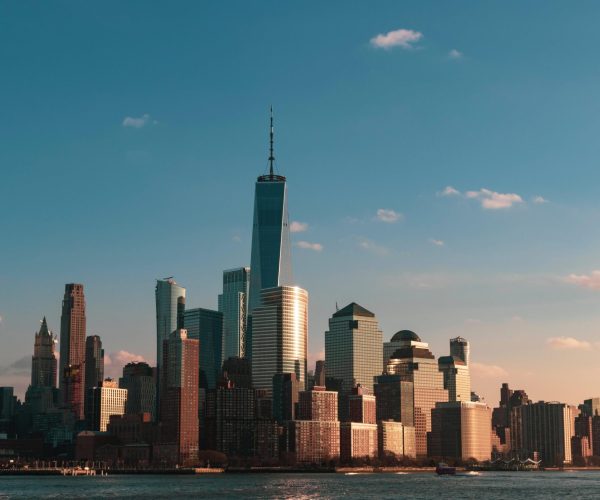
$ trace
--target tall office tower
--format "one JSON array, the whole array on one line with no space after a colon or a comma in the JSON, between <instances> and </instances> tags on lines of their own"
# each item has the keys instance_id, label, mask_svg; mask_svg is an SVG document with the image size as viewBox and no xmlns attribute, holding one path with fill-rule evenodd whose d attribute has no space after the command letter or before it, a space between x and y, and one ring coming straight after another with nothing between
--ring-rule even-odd
<instances>
[{"instance_id":1,"label":"tall office tower","mask_svg":"<svg viewBox=\"0 0 600 500\"><path fill-rule=\"evenodd\" d=\"M294 455L298 463L309 463L322 464L338 458L340 454L340 424L337 418L337 393L333 391L326 391L324 387L315 387L312 391L300 391L297 420L287 422L287 441L286 450Z\"/></svg>"},{"instance_id":2,"label":"tall office tower","mask_svg":"<svg viewBox=\"0 0 600 500\"><path fill-rule=\"evenodd\" d=\"M499 401L500 406L508 406L510 400L513 393L513 391L509 388L509 384L507 383L502 383L502 385L500 391L501 396L500 403Z\"/></svg>"},{"instance_id":3,"label":"tall office tower","mask_svg":"<svg viewBox=\"0 0 600 500\"><path fill-rule=\"evenodd\" d=\"M402 375L389 375L385 374L377 377L374 389L376 400L376 415L378 421L389 420L401 422L406 426L414 427L414 383L403 379Z\"/></svg>"},{"instance_id":4,"label":"tall office tower","mask_svg":"<svg viewBox=\"0 0 600 500\"><path fill-rule=\"evenodd\" d=\"M486 404L462 401L447 402L437 403L432 412L432 428L430 441L431 445L429 452L430 456L467 460L473 458L479 461L491 460L491 410Z\"/></svg>"},{"instance_id":5,"label":"tall office tower","mask_svg":"<svg viewBox=\"0 0 600 500\"><path fill-rule=\"evenodd\" d=\"M296 409L299 398L300 386L295 373L278 373L273 376L273 390L272 394L273 400L273 418L279 423L296 419Z\"/></svg>"},{"instance_id":6,"label":"tall office tower","mask_svg":"<svg viewBox=\"0 0 600 500\"><path fill-rule=\"evenodd\" d=\"M273 376L277 373L295 373L301 389L305 388L307 357L308 293L300 287L282 286L273 288L268 288L261 291L261 306L256 308L253 313L253 327L252 381L255 389L265 389L269 396L272 392L272 384Z\"/></svg>"},{"instance_id":7,"label":"tall office tower","mask_svg":"<svg viewBox=\"0 0 600 500\"><path fill-rule=\"evenodd\" d=\"M249 318L245 346L246 355L251 357L256 351L253 346L254 329L252 316L255 309L261 305L261 290L266 289L291 285L292 279L291 253L287 203L287 191L286 180L284 176L274 174L273 128L273 117L271 113L269 169L269 174L259 176L255 186L255 195L252 242L251 259L251 275L248 305Z\"/></svg>"},{"instance_id":8,"label":"tall office tower","mask_svg":"<svg viewBox=\"0 0 600 500\"><path fill-rule=\"evenodd\" d=\"M96 335L86 337L85 370L85 384L86 390L95 387L100 387L104 378L104 350L102 347L102 342L100 337Z\"/></svg>"},{"instance_id":9,"label":"tall office tower","mask_svg":"<svg viewBox=\"0 0 600 500\"><path fill-rule=\"evenodd\" d=\"M597 397L584 400L584 404L580 405L580 409L584 415L595 416L600 415L600 398Z\"/></svg>"},{"instance_id":10,"label":"tall office tower","mask_svg":"<svg viewBox=\"0 0 600 500\"><path fill-rule=\"evenodd\" d=\"M183 327L183 319L185 308L185 300L186 292L185 288L180 286L179 287L172 277L159 280L157 280L155 289L156 309L157 345L157 356L156 361L160 380L160 370L163 360L162 352L163 346L163 342L168 339L172 332Z\"/></svg>"},{"instance_id":11,"label":"tall office tower","mask_svg":"<svg viewBox=\"0 0 600 500\"><path fill-rule=\"evenodd\" d=\"M413 382L414 420L417 457L427 457L427 433L431 431L431 411L437 402L448 402L448 392L444 387L443 375L439 370L435 357L430 351L427 343L423 342L414 332L405 332L396 337L400 343L400 347L391 357L386 368L388 374L400 375L402 380Z\"/></svg>"},{"instance_id":12,"label":"tall office tower","mask_svg":"<svg viewBox=\"0 0 600 500\"><path fill-rule=\"evenodd\" d=\"M469 343L464 339L459 337L450 340L450 356L441 356L438 360L439 369L443 374L444 388L448 390L448 401L471 401L471 390L470 373L468 364L469 354Z\"/></svg>"},{"instance_id":13,"label":"tall office tower","mask_svg":"<svg viewBox=\"0 0 600 500\"><path fill-rule=\"evenodd\" d=\"M216 385L221 372L222 358L223 328L223 313L208 309L197 308L185 310L184 314L183 326L187 331L188 338L199 340L200 346L199 354L200 380L200 387L204 389L214 389Z\"/></svg>"},{"instance_id":14,"label":"tall office tower","mask_svg":"<svg viewBox=\"0 0 600 500\"><path fill-rule=\"evenodd\" d=\"M403 344L402 337L415 334L410 330L402 330L393 335L390 341L383 344L383 364L384 370L390 358L397 350L401 348Z\"/></svg>"},{"instance_id":15,"label":"tall office tower","mask_svg":"<svg viewBox=\"0 0 600 500\"><path fill-rule=\"evenodd\" d=\"M371 424L376 424L376 397L371 392L359 385L352 389L351 393L348 397L349 415L349 419L351 422L355 422Z\"/></svg>"},{"instance_id":16,"label":"tall office tower","mask_svg":"<svg viewBox=\"0 0 600 500\"><path fill-rule=\"evenodd\" d=\"M107 428L111 415L124 415L128 393L126 389L119 388L117 382L111 379L107 379L103 381L100 381L98 386L90 389L91 397L90 396L89 430L105 432Z\"/></svg>"},{"instance_id":17,"label":"tall office tower","mask_svg":"<svg viewBox=\"0 0 600 500\"><path fill-rule=\"evenodd\" d=\"M223 271L223 292L218 297L218 309L223 315L223 346L222 351L223 359L227 359L230 357L246 357L247 304L250 279L250 267L242 267Z\"/></svg>"},{"instance_id":18,"label":"tall office tower","mask_svg":"<svg viewBox=\"0 0 600 500\"><path fill-rule=\"evenodd\" d=\"M314 381L314 386L326 386L326 377L325 360L317 360L315 364Z\"/></svg>"},{"instance_id":19,"label":"tall office tower","mask_svg":"<svg viewBox=\"0 0 600 500\"><path fill-rule=\"evenodd\" d=\"M35 334L34 353L32 358L31 383L31 387L45 387L56 388L57 366L57 362L54 350L56 339L52 332L48 328L46 318L44 316L39 332Z\"/></svg>"},{"instance_id":20,"label":"tall office tower","mask_svg":"<svg viewBox=\"0 0 600 500\"><path fill-rule=\"evenodd\" d=\"M161 372L160 420L164 426L161 440L165 443L175 444L179 463L196 460L197 456L199 437L199 341L195 339L189 339L185 329L177 329L169 335L168 339L164 341L162 350L163 354L163 365Z\"/></svg>"},{"instance_id":21,"label":"tall office tower","mask_svg":"<svg viewBox=\"0 0 600 500\"><path fill-rule=\"evenodd\" d=\"M238 357L230 357L223 362L222 369L223 375L233 383L235 387L252 389L251 370L250 361L246 358Z\"/></svg>"},{"instance_id":22,"label":"tall office tower","mask_svg":"<svg viewBox=\"0 0 600 500\"><path fill-rule=\"evenodd\" d=\"M571 442L572 431L571 422L571 409L568 405L556 402L548 402L540 401L536 403L525 404L511 408L511 449L523 459L532 456L535 452L539 453L539 458L545 466L558 466L572 463Z\"/></svg>"},{"instance_id":23,"label":"tall office tower","mask_svg":"<svg viewBox=\"0 0 600 500\"><path fill-rule=\"evenodd\" d=\"M128 393L126 408L126 414L135 414L148 413L154 418L156 407L156 384L152 368L146 362L131 362L124 366L122 376L119 380L119 388L127 389Z\"/></svg>"},{"instance_id":24,"label":"tall office tower","mask_svg":"<svg viewBox=\"0 0 600 500\"><path fill-rule=\"evenodd\" d=\"M59 385L64 406L72 410L75 414L76 418L80 420L84 418L84 405L85 375L84 371L86 332L85 298L82 284L66 284L62 307L60 338Z\"/></svg>"}]
</instances>

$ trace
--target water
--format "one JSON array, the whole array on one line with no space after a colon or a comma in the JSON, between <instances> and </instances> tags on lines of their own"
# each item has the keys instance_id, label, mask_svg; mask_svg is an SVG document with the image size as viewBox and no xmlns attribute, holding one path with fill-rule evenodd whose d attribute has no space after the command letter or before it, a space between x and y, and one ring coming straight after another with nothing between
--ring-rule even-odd
<instances>
[{"instance_id":1,"label":"water","mask_svg":"<svg viewBox=\"0 0 600 500\"><path fill-rule=\"evenodd\" d=\"M376 498L381 500L402 498L419 499L499 499L516 498L539 499L560 498L579 499L600 498L600 471L579 471L575 472L538 472L518 473L484 472L477 476L438 477L431 473L403 474L230 474L191 476L142 476L72 477L52 476L48 477L0 476L0 498L87 498L142 498L147 499L178 498L217 498L221 500L238 498L291 499L344 498L344 500Z\"/></svg>"}]
</instances>

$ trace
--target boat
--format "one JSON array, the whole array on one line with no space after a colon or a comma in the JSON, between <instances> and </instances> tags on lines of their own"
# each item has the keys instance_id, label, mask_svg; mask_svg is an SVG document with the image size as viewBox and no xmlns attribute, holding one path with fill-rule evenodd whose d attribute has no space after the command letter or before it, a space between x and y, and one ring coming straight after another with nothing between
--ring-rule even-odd
<instances>
[{"instance_id":1,"label":"boat","mask_svg":"<svg viewBox=\"0 0 600 500\"><path fill-rule=\"evenodd\" d=\"M457 468L448 466L446 463L441 462L437 465L436 469L436 473L439 475L455 475L456 471L456 469Z\"/></svg>"}]
</instances>

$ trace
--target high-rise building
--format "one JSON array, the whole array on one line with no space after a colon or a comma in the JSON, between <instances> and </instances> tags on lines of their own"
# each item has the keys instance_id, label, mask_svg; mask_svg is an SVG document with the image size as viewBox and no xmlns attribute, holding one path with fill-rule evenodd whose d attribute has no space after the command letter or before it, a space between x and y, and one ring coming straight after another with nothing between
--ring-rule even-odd
<instances>
[{"instance_id":1,"label":"high-rise building","mask_svg":"<svg viewBox=\"0 0 600 500\"><path fill-rule=\"evenodd\" d=\"M292 272L290 237L287 203L286 177L274 174L273 127L273 117L271 112L269 170L268 174L259 176L255 186L255 196L253 226L251 260L251 268L252 276L250 283L248 310L250 316L246 338L246 355L253 355L256 351L253 345L254 329L254 320L252 316L255 309L261 305L262 290L292 285Z\"/></svg>"},{"instance_id":2,"label":"high-rise building","mask_svg":"<svg viewBox=\"0 0 600 500\"><path fill-rule=\"evenodd\" d=\"M416 458L415 428L393 420L380 420L378 423L378 444L379 456L382 458L390 457L397 458L405 457L410 458Z\"/></svg>"},{"instance_id":3,"label":"high-rise building","mask_svg":"<svg viewBox=\"0 0 600 500\"><path fill-rule=\"evenodd\" d=\"M85 379L84 366L85 359L86 325L85 300L83 284L65 284L65 291L62 306L60 341L60 350L59 371L61 398L65 407L70 409L75 413L76 419L84 419L84 383Z\"/></svg>"},{"instance_id":4,"label":"high-rise building","mask_svg":"<svg viewBox=\"0 0 600 500\"><path fill-rule=\"evenodd\" d=\"M448 401L471 401L471 389L470 374L468 362L469 356L469 343L464 339L459 337L450 340L450 356L441 356L438 360L439 369L443 374L444 388L448 390Z\"/></svg>"},{"instance_id":5,"label":"high-rise building","mask_svg":"<svg viewBox=\"0 0 600 500\"><path fill-rule=\"evenodd\" d=\"M414 427L414 382L405 380L401 375L390 375L384 374L377 377L374 389L376 400L376 413L378 421L386 420L401 422L406 426Z\"/></svg>"},{"instance_id":6,"label":"high-rise building","mask_svg":"<svg viewBox=\"0 0 600 500\"><path fill-rule=\"evenodd\" d=\"M439 370L435 357L430 351L427 343L423 342L414 332L406 331L396 338L401 345L391 357L386 368L388 374L400 375L401 380L413 382L414 420L416 439L416 449L418 457L426 457L428 453L427 448L427 435L431 430L431 411L437 402L448 402L448 392L444 387L443 375Z\"/></svg>"},{"instance_id":7,"label":"high-rise building","mask_svg":"<svg viewBox=\"0 0 600 500\"><path fill-rule=\"evenodd\" d=\"M187 331L188 338L199 340L200 346L199 351L200 383L200 387L204 389L214 389L216 385L221 372L222 358L223 332L223 313L217 311L201 308L189 309L184 312L184 327Z\"/></svg>"},{"instance_id":8,"label":"high-rise building","mask_svg":"<svg viewBox=\"0 0 600 500\"><path fill-rule=\"evenodd\" d=\"M295 373L276 373L273 378L273 417L277 422L282 423L296 418L296 409L299 398L300 386Z\"/></svg>"},{"instance_id":9,"label":"high-rise building","mask_svg":"<svg viewBox=\"0 0 600 500\"><path fill-rule=\"evenodd\" d=\"M473 458L479 461L489 460L491 456L491 410L486 404L463 401L446 402L438 403L432 411L432 428L430 441L431 445L429 452L430 456L466 460Z\"/></svg>"},{"instance_id":10,"label":"high-rise building","mask_svg":"<svg viewBox=\"0 0 600 500\"><path fill-rule=\"evenodd\" d=\"M378 427L376 421L376 399L367 388L357 385L347 397L349 421L340 423L340 455L342 462L349 463L357 459L366 459L378 457Z\"/></svg>"},{"instance_id":11,"label":"high-rise building","mask_svg":"<svg viewBox=\"0 0 600 500\"><path fill-rule=\"evenodd\" d=\"M383 344L383 368L385 369L390 358L403 344L402 338L414 334L411 330L401 330L393 335L390 341Z\"/></svg>"},{"instance_id":12,"label":"high-rise building","mask_svg":"<svg viewBox=\"0 0 600 500\"><path fill-rule=\"evenodd\" d=\"M89 410L90 419L89 430L105 432L107 429L111 415L124 415L127 398L127 390L118 387L118 383L110 378L100 382L100 385L88 390L91 394L90 401Z\"/></svg>"},{"instance_id":13,"label":"high-rise building","mask_svg":"<svg viewBox=\"0 0 600 500\"><path fill-rule=\"evenodd\" d=\"M233 382L235 387L251 389L252 388L251 369L250 363L248 358L236 357L230 357L223 362L222 369L223 375Z\"/></svg>"},{"instance_id":14,"label":"high-rise building","mask_svg":"<svg viewBox=\"0 0 600 500\"><path fill-rule=\"evenodd\" d=\"M600 398L596 397L595 398L591 398L584 401L583 405L579 405L581 410L584 415L595 416L600 415Z\"/></svg>"},{"instance_id":15,"label":"high-rise building","mask_svg":"<svg viewBox=\"0 0 600 500\"><path fill-rule=\"evenodd\" d=\"M102 342L100 337L96 335L86 337L85 373L85 383L86 391L91 388L101 386L104 379L104 350L102 347Z\"/></svg>"},{"instance_id":16,"label":"high-rise building","mask_svg":"<svg viewBox=\"0 0 600 500\"><path fill-rule=\"evenodd\" d=\"M572 433L571 420L571 408L564 403L538 401L540 402L511 407L511 449L523 459L529 457L536 453L542 461L544 466L558 466L572 463L571 440Z\"/></svg>"},{"instance_id":17,"label":"high-rise building","mask_svg":"<svg viewBox=\"0 0 600 500\"><path fill-rule=\"evenodd\" d=\"M188 339L186 329L177 329L169 335L168 339L164 341L162 350L163 354L163 361L161 371L160 421L163 425L161 439L164 444L175 444L179 464L195 460L197 456L199 437L199 341L195 339Z\"/></svg>"},{"instance_id":18,"label":"high-rise building","mask_svg":"<svg viewBox=\"0 0 600 500\"><path fill-rule=\"evenodd\" d=\"M156 404L156 384L152 368L146 362L131 362L123 367L123 374L119 381L119 387L128 390L126 409L126 414L134 414L149 413L153 419L155 414Z\"/></svg>"},{"instance_id":19,"label":"high-rise building","mask_svg":"<svg viewBox=\"0 0 600 500\"><path fill-rule=\"evenodd\" d=\"M329 321L329 330L325 332L325 361L327 369L327 378L341 381L340 389L340 398L345 401L347 396L355 385L358 384L372 391L374 378L382 373L382 333L374 314L356 303L351 303L333 314Z\"/></svg>"},{"instance_id":20,"label":"high-rise building","mask_svg":"<svg viewBox=\"0 0 600 500\"><path fill-rule=\"evenodd\" d=\"M34 353L32 358L31 383L31 387L44 387L55 388L57 383L56 381L57 373L57 362L55 354L55 347L56 339L52 332L48 329L46 318L44 316L39 332L35 333Z\"/></svg>"},{"instance_id":21,"label":"high-rise building","mask_svg":"<svg viewBox=\"0 0 600 500\"><path fill-rule=\"evenodd\" d=\"M261 290L261 306L256 308L253 313L253 332L252 381L255 388L267 390L267 395L271 395L273 376L277 373L295 373L301 389L305 389L307 357L308 292L298 287L286 286L274 287Z\"/></svg>"},{"instance_id":22,"label":"high-rise building","mask_svg":"<svg viewBox=\"0 0 600 500\"><path fill-rule=\"evenodd\" d=\"M157 368L160 376L160 370L163 360L162 352L163 346L163 342L168 339L172 332L183 327L183 320L185 308L185 300L186 292L185 288L180 286L171 277L160 280L157 280L155 289L156 309L157 347Z\"/></svg>"},{"instance_id":23,"label":"high-rise building","mask_svg":"<svg viewBox=\"0 0 600 500\"><path fill-rule=\"evenodd\" d=\"M350 422L355 422L371 424L376 424L376 397L368 390L359 385L352 389L351 393L348 397L348 403L349 409L348 414Z\"/></svg>"},{"instance_id":24,"label":"high-rise building","mask_svg":"<svg viewBox=\"0 0 600 500\"><path fill-rule=\"evenodd\" d=\"M247 304L250 279L250 267L242 267L223 271L223 292L218 297L218 309L223 315L223 344L222 353L223 359L227 359L231 357L246 357Z\"/></svg>"},{"instance_id":25,"label":"high-rise building","mask_svg":"<svg viewBox=\"0 0 600 500\"><path fill-rule=\"evenodd\" d=\"M326 386L326 377L325 360L317 360L315 364L314 379L314 386Z\"/></svg>"}]
</instances>

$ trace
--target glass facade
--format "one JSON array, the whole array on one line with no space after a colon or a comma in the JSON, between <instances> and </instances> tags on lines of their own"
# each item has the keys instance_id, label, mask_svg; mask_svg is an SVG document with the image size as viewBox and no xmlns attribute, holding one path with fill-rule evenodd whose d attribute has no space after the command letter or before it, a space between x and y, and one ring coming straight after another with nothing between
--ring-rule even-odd
<instances>
[{"instance_id":1,"label":"glass facade","mask_svg":"<svg viewBox=\"0 0 600 500\"><path fill-rule=\"evenodd\" d=\"M199 360L199 367L200 387L206 389L211 389L215 388L221 371L222 359L223 331L223 313L212 310L200 308L186 310L184 313L184 327L187 331L188 339L195 339L200 341Z\"/></svg>"},{"instance_id":2,"label":"glass facade","mask_svg":"<svg viewBox=\"0 0 600 500\"><path fill-rule=\"evenodd\" d=\"M295 373L301 390L305 388L306 380L307 347L308 307L308 292L298 287L284 286L264 289L261 293L262 305L253 311L253 331L254 337L252 357L252 381L255 389L264 389L268 395L272 395L272 386L273 378L276 373Z\"/></svg>"},{"instance_id":3,"label":"glass facade","mask_svg":"<svg viewBox=\"0 0 600 500\"><path fill-rule=\"evenodd\" d=\"M163 359L162 352L163 346L163 342L168 339L169 335L178 329L183 327L183 314L185 307L185 298L186 290L175 282L172 278L161 280L157 280L155 292L156 304L157 345L157 369L161 367Z\"/></svg>"},{"instance_id":4,"label":"glass facade","mask_svg":"<svg viewBox=\"0 0 600 500\"><path fill-rule=\"evenodd\" d=\"M52 332L49 331L45 317L44 316L39 332L35 334L34 353L32 359L31 382L31 387L49 387L56 388L57 364L57 360L55 354L55 338Z\"/></svg>"},{"instance_id":5,"label":"glass facade","mask_svg":"<svg viewBox=\"0 0 600 500\"><path fill-rule=\"evenodd\" d=\"M244 357L246 353L247 307L247 301L249 289L250 277L250 268L246 267L240 268L223 271L223 291L218 298L218 310L223 313L223 359L227 359L231 357Z\"/></svg>"}]
</instances>

